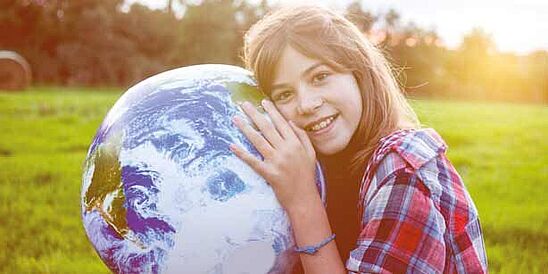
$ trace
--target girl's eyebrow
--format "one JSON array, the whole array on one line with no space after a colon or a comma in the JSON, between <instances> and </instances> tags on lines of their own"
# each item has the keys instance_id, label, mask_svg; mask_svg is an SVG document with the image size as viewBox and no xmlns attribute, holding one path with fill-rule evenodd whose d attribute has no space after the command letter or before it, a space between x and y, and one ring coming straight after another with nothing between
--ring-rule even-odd
<instances>
[{"instance_id":1,"label":"girl's eyebrow","mask_svg":"<svg viewBox=\"0 0 548 274\"><path fill-rule=\"evenodd\" d=\"M323 65L327 65L326 64L322 62L317 62L319 63L315 63L304 70L301 74L301 76L305 76L309 74L317 68ZM288 86L288 84L282 83L280 84L273 84L271 87L271 91L275 91L277 89L282 88Z\"/></svg>"}]
</instances>

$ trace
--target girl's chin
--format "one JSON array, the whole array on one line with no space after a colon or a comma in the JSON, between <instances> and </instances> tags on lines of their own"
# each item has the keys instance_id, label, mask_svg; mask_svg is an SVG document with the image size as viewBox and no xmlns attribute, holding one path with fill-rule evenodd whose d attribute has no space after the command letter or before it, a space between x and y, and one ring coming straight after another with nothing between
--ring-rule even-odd
<instances>
[{"instance_id":1,"label":"girl's chin","mask_svg":"<svg viewBox=\"0 0 548 274\"><path fill-rule=\"evenodd\" d=\"M325 156L331 156L336 154L344 150L345 146L346 145L334 143L319 142L317 143L313 142L313 145L317 153L318 153Z\"/></svg>"}]
</instances>

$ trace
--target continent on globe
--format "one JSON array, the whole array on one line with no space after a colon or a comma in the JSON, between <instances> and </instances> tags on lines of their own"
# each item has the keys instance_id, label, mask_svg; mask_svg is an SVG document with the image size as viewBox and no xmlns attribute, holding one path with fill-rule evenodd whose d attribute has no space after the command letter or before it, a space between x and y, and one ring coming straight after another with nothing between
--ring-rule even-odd
<instances>
[{"instance_id":1,"label":"continent on globe","mask_svg":"<svg viewBox=\"0 0 548 274\"><path fill-rule=\"evenodd\" d=\"M234 273L289 273L298 260L288 218L267 182L231 152L228 145L237 143L255 155L261 157L244 135L232 124L232 117L237 114L244 115L239 108L240 102L247 101L259 106L264 95L258 90L250 72L238 67L226 65L198 65L168 71L149 78L130 88L115 104L104 119L91 144L84 166L81 199L83 224L89 239L104 263L115 273ZM316 173L318 190L325 202L325 187L319 165Z\"/></svg>"}]
</instances>

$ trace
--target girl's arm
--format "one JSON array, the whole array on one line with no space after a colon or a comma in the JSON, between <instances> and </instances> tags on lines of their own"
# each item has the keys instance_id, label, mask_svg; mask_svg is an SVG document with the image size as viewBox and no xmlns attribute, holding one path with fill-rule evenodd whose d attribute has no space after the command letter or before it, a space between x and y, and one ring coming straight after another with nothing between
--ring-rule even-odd
<instances>
[{"instance_id":1,"label":"girl's arm","mask_svg":"<svg viewBox=\"0 0 548 274\"><path fill-rule=\"evenodd\" d=\"M324 206L318 196L317 201L301 208L296 208L288 212L296 240L296 244L300 247L317 245L317 244L331 236L332 232ZM321 248L313 255L301 253L300 257L305 273L345 273L345 269L337 248L335 239Z\"/></svg>"},{"instance_id":2,"label":"girl's arm","mask_svg":"<svg viewBox=\"0 0 548 274\"><path fill-rule=\"evenodd\" d=\"M285 120L270 101L263 100L262 105L269 115L272 122L269 121L249 103L242 104L242 108L257 127L259 132L241 118L235 117L234 122L264 158L263 160L258 159L247 151L235 145L231 145L231 150L266 180L272 187L280 203L288 213L292 226L296 242L299 247L317 245L332 234L327 215L315 183L315 173L316 157L314 149L306 133L291 122ZM344 267L336 246L335 241L331 241L313 255L301 254L301 260L306 273L345 273Z\"/></svg>"}]
</instances>

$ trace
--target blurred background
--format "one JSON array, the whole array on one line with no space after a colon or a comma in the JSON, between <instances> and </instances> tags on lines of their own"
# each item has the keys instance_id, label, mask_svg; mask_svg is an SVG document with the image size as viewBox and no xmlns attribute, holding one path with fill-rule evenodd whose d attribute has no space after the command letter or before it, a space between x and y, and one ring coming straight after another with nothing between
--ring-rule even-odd
<instances>
[{"instance_id":1,"label":"blurred background","mask_svg":"<svg viewBox=\"0 0 548 274\"><path fill-rule=\"evenodd\" d=\"M94 133L109 109L127 88L147 77L172 68L202 63L219 63L242 65L242 39L244 32L270 9L294 1L196 0L0 0L0 273L102 273L107 271L85 236L80 220L80 190L81 166ZM544 1L383 1L312 1L338 10L357 25L390 59L401 84L424 125L436 128L449 144L449 157L463 177L481 215L491 273L546 273L548 266L548 207L545 196L548 185L548 3Z\"/></svg>"}]
</instances>

